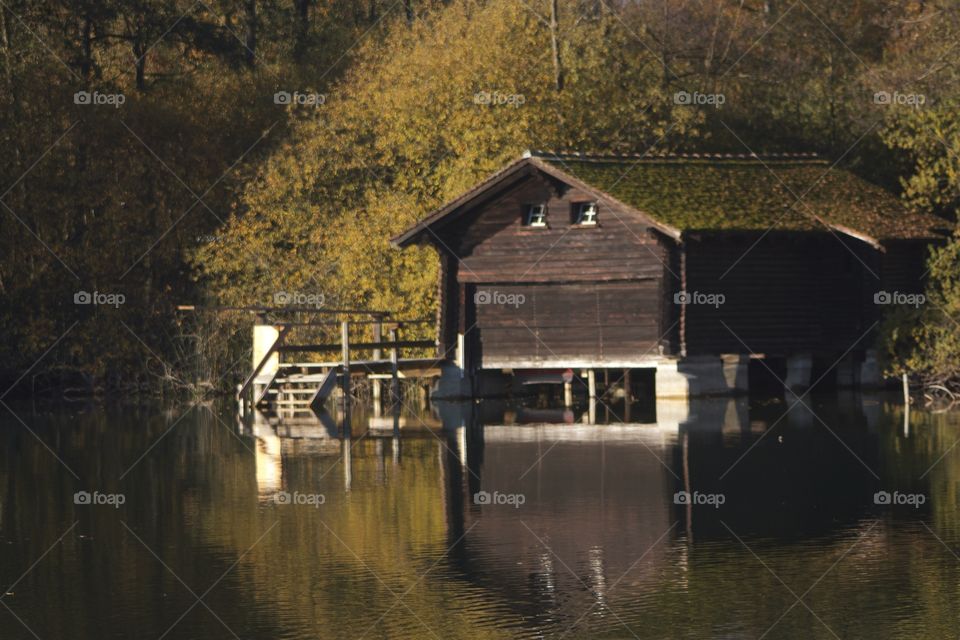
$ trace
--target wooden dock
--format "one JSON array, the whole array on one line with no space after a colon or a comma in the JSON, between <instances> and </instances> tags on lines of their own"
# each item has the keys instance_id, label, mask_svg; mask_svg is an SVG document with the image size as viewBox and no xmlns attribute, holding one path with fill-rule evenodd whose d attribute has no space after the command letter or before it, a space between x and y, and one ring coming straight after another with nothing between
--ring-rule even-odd
<instances>
[{"instance_id":1,"label":"wooden dock","mask_svg":"<svg viewBox=\"0 0 960 640\"><path fill-rule=\"evenodd\" d=\"M337 393L343 399L350 399L357 378L369 380L374 401L379 403L382 397L382 384L389 382L389 398L396 403L400 397L400 381L404 379L430 379L438 376L446 359L436 355L423 357L423 351L438 353L437 340L401 339L401 331L417 325L433 324L433 320L391 320L391 312L367 310L337 310L297 309L296 312L333 316L324 320L262 322L268 312L290 312L290 309L253 308L262 321L254 326L253 371L238 388L236 396L242 413L257 409L268 413L293 417L319 411L327 400ZM311 333L304 341L295 341L292 336L298 330ZM330 353L339 353L339 360L328 359ZM317 333L323 334L328 341L317 341ZM328 334L338 327L336 339ZM405 353L415 352L413 356L403 357Z\"/></svg>"}]
</instances>

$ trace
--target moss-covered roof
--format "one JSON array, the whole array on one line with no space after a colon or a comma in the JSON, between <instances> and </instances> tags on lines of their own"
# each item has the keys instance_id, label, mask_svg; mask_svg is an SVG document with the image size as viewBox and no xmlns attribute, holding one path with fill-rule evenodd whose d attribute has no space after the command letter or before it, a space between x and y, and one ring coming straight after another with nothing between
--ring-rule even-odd
<instances>
[{"instance_id":1,"label":"moss-covered roof","mask_svg":"<svg viewBox=\"0 0 960 640\"><path fill-rule=\"evenodd\" d=\"M831 167L829 163L812 155L800 154L766 157L723 155L698 155L650 157L612 157L532 152L530 156L620 201L681 232L700 230L727 230L764 231L768 230L821 231L827 226L873 241L936 238L948 232L949 224L938 217L909 213L895 196L847 171Z\"/></svg>"}]
</instances>

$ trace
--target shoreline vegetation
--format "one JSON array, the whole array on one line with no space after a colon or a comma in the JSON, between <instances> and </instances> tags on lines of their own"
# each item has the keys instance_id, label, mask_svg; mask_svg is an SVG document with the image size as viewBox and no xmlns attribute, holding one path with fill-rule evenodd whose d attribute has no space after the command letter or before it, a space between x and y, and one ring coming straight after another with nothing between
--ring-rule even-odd
<instances>
[{"instance_id":1,"label":"shoreline vegetation","mask_svg":"<svg viewBox=\"0 0 960 640\"><path fill-rule=\"evenodd\" d=\"M250 368L250 317L239 314L180 314L177 304L273 305L283 293L330 308L387 308L404 317L428 317L436 307L437 260L429 249L396 251L387 240L427 212L465 190L528 148L622 153L701 152L753 153L816 152L901 197L909 208L955 222L960 194L960 7L946 0L917 3L869 0L852 5L814 0L797 9L787 3L677 0L649 3L613 3L588 0L533 4L504 0L257 0L199 3L184 13L166 0L33 3L11 0L0 7L0 132L7 152L0 157L0 331L0 377L11 394L72 394L102 390L201 397L230 393ZM925 304L892 309L876 336L888 375L908 374L918 397L949 404L960 396L960 242L954 236L931 255ZM428 326L411 339L433 338Z\"/></svg>"}]
</instances>

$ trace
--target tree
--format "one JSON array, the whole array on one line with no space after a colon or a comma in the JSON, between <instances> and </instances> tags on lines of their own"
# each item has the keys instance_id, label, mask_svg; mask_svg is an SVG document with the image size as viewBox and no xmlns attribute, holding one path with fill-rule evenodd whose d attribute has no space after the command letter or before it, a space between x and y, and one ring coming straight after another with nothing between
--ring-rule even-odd
<instances>
[{"instance_id":1,"label":"tree","mask_svg":"<svg viewBox=\"0 0 960 640\"><path fill-rule=\"evenodd\" d=\"M612 14L581 22L572 14L560 27L561 40L549 22L521 3L495 0L486 3L458 2L432 12L409 28L399 15L385 30L382 40L369 38L344 81L332 88L323 107L297 107L297 119L288 143L279 148L244 194L241 205L223 233L223 241L200 250L195 261L205 281L223 302L269 301L276 290L320 290L335 305L387 308L408 316L427 316L435 301L436 258L427 250L400 252L389 246L388 239L431 209L456 195L529 148L613 149L642 152L695 133L699 112L675 104L664 89L659 65ZM557 91L557 75L552 56L553 44L579 54L565 56L562 91Z\"/></svg>"}]
</instances>

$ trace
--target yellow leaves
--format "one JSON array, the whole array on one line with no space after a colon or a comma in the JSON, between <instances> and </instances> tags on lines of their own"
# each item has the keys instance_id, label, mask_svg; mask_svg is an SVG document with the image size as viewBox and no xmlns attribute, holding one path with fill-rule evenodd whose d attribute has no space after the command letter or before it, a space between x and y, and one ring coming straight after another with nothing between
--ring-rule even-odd
<instances>
[{"instance_id":1,"label":"yellow leaves","mask_svg":"<svg viewBox=\"0 0 960 640\"><path fill-rule=\"evenodd\" d=\"M387 240L432 209L470 187L527 148L546 148L584 142L597 149L610 145L641 151L669 125L682 132L693 117L674 112L663 97L661 70L646 51L615 52L620 42L603 42L604 26L564 16L563 34L569 84L560 94L553 89L549 34L543 23L526 7L512 0L492 0L482 3L454 2L407 29L404 25L363 43L345 80L327 92L331 98L319 114L298 115L287 140L278 149L243 197L247 210L227 231L259 260L237 264L237 253L201 252L200 264L211 274L232 274L221 281L233 290L266 288L271 279L279 287L283 278L311 278L323 284L327 298L356 306L383 305L420 317L433 307L437 280L437 257L428 249L395 250Z\"/></svg>"}]
</instances>

